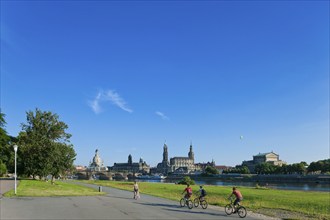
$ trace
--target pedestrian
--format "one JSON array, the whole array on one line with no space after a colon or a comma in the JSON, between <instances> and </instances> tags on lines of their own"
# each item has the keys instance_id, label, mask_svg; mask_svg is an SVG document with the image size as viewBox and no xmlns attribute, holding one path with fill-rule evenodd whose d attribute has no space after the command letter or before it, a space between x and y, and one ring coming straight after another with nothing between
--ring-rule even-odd
<instances>
[{"instance_id":1,"label":"pedestrian","mask_svg":"<svg viewBox=\"0 0 330 220\"><path fill-rule=\"evenodd\" d=\"M139 197L140 199L139 191L139 187L136 181L134 181L133 191L134 193L134 197L133 198L137 200Z\"/></svg>"}]
</instances>

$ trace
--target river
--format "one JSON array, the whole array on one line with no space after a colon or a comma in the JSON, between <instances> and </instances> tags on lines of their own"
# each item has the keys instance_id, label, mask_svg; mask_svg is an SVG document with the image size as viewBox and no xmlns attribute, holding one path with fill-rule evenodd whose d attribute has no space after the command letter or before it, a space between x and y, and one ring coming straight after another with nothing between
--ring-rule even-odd
<instances>
[{"instance_id":1,"label":"river","mask_svg":"<svg viewBox=\"0 0 330 220\"><path fill-rule=\"evenodd\" d=\"M291 190L308 191L312 191L329 192L330 194L330 184L305 183L269 183L265 184L261 183L260 186L275 189ZM205 181L201 180L195 180L196 185L208 185L229 186L240 186L255 187L257 183L253 182L244 182L230 181L208 180ZM178 181L176 180L169 180L166 179L162 180L139 180L137 181L150 182L157 182L170 183L174 183Z\"/></svg>"}]
</instances>

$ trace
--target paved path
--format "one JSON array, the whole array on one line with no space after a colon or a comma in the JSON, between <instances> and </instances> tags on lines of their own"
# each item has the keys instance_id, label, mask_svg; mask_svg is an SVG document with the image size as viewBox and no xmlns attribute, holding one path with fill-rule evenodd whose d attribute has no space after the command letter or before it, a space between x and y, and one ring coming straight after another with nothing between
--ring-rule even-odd
<instances>
[{"instance_id":1,"label":"paved path","mask_svg":"<svg viewBox=\"0 0 330 220\"><path fill-rule=\"evenodd\" d=\"M1 198L3 194L12 189L14 189L14 179L0 179L0 198ZM17 180L17 185L19 185L19 180Z\"/></svg>"},{"instance_id":2,"label":"paved path","mask_svg":"<svg viewBox=\"0 0 330 220\"><path fill-rule=\"evenodd\" d=\"M126 191L105 187L103 187L103 191L109 193L104 196L68 197L36 197L2 198L0 201L0 220L15 219L103 219L187 219L191 220L196 219L240 219L237 214L228 216L224 213L223 208L211 206L204 210L200 208L194 208L190 210L186 207L180 207L178 202L146 195L142 194L139 200L132 199L133 193ZM250 213L245 219L265 219L265 216L260 216ZM99 186L91 186L97 188Z\"/></svg>"}]
</instances>

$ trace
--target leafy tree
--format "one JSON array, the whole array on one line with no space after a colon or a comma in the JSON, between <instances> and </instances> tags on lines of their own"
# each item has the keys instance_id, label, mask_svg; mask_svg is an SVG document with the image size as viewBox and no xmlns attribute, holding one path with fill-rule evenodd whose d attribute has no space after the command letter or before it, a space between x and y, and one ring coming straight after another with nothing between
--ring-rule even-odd
<instances>
[{"instance_id":1,"label":"leafy tree","mask_svg":"<svg viewBox=\"0 0 330 220\"><path fill-rule=\"evenodd\" d=\"M305 166L305 167L308 166L307 162L303 161L299 162Z\"/></svg>"},{"instance_id":2,"label":"leafy tree","mask_svg":"<svg viewBox=\"0 0 330 220\"><path fill-rule=\"evenodd\" d=\"M6 122L5 119L5 115L4 113L0 113L0 160L2 161L3 167L6 167L6 172L8 167L10 172L13 172L13 169L14 165L12 165L14 162L14 158L13 160L14 155L14 151L11 145L10 144L11 138L7 133L5 129Z\"/></svg>"},{"instance_id":3,"label":"leafy tree","mask_svg":"<svg viewBox=\"0 0 330 220\"><path fill-rule=\"evenodd\" d=\"M311 173L319 172L324 173L326 173L330 172L330 159L326 159L324 160L320 160L316 162L313 162L308 166L307 171Z\"/></svg>"},{"instance_id":4,"label":"leafy tree","mask_svg":"<svg viewBox=\"0 0 330 220\"><path fill-rule=\"evenodd\" d=\"M255 166L255 172L259 174L271 174L275 173L276 169L277 166L274 165L266 162L264 163L262 163Z\"/></svg>"},{"instance_id":5,"label":"leafy tree","mask_svg":"<svg viewBox=\"0 0 330 220\"><path fill-rule=\"evenodd\" d=\"M211 166L208 166L206 167L204 172L208 175L214 175L219 174L219 172L216 168Z\"/></svg>"},{"instance_id":6,"label":"leafy tree","mask_svg":"<svg viewBox=\"0 0 330 220\"><path fill-rule=\"evenodd\" d=\"M250 174L250 171L247 166L237 165L236 164L235 168L231 168L233 169L223 171L223 173L229 173L244 174Z\"/></svg>"},{"instance_id":7,"label":"leafy tree","mask_svg":"<svg viewBox=\"0 0 330 220\"><path fill-rule=\"evenodd\" d=\"M5 173L6 175L7 169L6 165L1 161L3 160L0 160L0 177L4 175Z\"/></svg>"},{"instance_id":8,"label":"leafy tree","mask_svg":"<svg viewBox=\"0 0 330 220\"><path fill-rule=\"evenodd\" d=\"M54 146L54 151L52 156L54 160L53 166L50 173L52 176L52 182L54 182L54 178L61 176L61 175L64 176L66 171L71 171L72 169L74 160L76 155L72 145L67 145L60 143L56 143Z\"/></svg>"},{"instance_id":9,"label":"leafy tree","mask_svg":"<svg viewBox=\"0 0 330 220\"><path fill-rule=\"evenodd\" d=\"M291 165L292 167L292 172L298 174L305 174L307 169L306 168L304 163L295 163Z\"/></svg>"},{"instance_id":10,"label":"leafy tree","mask_svg":"<svg viewBox=\"0 0 330 220\"><path fill-rule=\"evenodd\" d=\"M250 171L247 166L242 166L240 169L240 173L243 174L250 174Z\"/></svg>"},{"instance_id":11,"label":"leafy tree","mask_svg":"<svg viewBox=\"0 0 330 220\"><path fill-rule=\"evenodd\" d=\"M324 162L322 167L321 170L322 173L329 173L330 171L330 159L326 159L328 160L323 160L323 162Z\"/></svg>"},{"instance_id":12,"label":"leafy tree","mask_svg":"<svg viewBox=\"0 0 330 220\"><path fill-rule=\"evenodd\" d=\"M72 167L76 155L72 146L69 140L72 135L65 132L68 127L64 122L60 121L58 115L51 112L42 111L36 108L35 112L31 111L27 112L27 123L22 125L22 131L19 135L20 155L20 170L23 174L34 177L38 176L44 178L50 174L53 176L52 181L53 182L55 177L57 177L71 167Z\"/></svg>"}]
</instances>

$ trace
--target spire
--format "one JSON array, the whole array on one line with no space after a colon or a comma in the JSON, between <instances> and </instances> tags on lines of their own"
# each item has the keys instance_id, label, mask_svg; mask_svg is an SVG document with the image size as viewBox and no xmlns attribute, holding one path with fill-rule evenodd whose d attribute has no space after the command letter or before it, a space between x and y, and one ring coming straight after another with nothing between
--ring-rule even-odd
<instances>
[{"instance_id":1,"label":"spire","mask_svg":"<svg viewBox=\"0 0 330 220\"><path fill-rule=\"evenodd\" d=\"M131 154L129 154L128 159L128 164L131 165L132 165L132 158Z\"/></svg>"},{"instance_id":2,"label":"spire","mask_svg":"<svg viewBox=\"0 0 330 220\"><path fill-rule=\"evenodd\" d=\"M190 148L188 155L189 159L195 160L194 159L194 154L192 148L192 143L191 141Z\"/></svg>"},{"instance_id":3,"label":"spire","mask_svg":"<svg viewBox=\"0 0 330 220\"><path fill-rule=\"evenodd\" d=\"M163 151L163 162L168 162L168 148L166 144L166 139L164 144Z\"/></svg>"}]
</instances>

